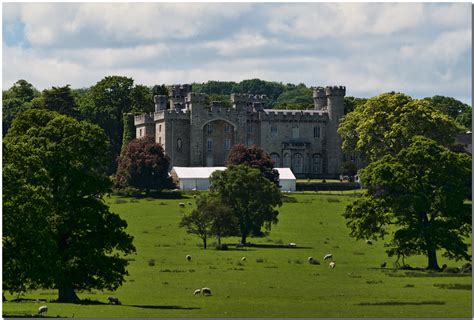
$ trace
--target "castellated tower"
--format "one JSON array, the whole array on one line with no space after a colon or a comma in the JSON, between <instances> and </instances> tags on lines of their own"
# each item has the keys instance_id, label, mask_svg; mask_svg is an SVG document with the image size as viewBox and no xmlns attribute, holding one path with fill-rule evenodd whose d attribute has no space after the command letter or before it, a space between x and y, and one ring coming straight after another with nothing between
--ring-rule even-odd
<instances>
[{"instance_id":1,"label":"castellated tower","mask_svg":"<svg viewBox=\"0 0 474 320\"><path fill-rule=\"evenodd\" d=\"M327 98L325 89L322 87L317 87L313 89L313 91L314 109L317 110L321 110L327 106Z\"/></svg>"},{"instance_id":2,"label":"castellated tower","mask_svg":"<svg viewBox=\"0 0 474 320\"><path fill-rule=\"evenodd\" d=\"M325 92L327 99L328 122L327 125L327 141L326 139L327 147L328 169L328 174L332 174L336 175L341 172L342 158L343 157L341 148L342 144L342 140L337 131L341 117L344 115L344 99L346 88L343 86L329 86L325 88Z\"/></svg>"},{"instance_id":3,"label":"castellated tower","mask_svg":"<svg viewBox=\"0 0 474 320\"><path fill-rule=\"evenodd\" d=\"M155 112L156 112L168 109L167 108L167 96L165 95L155 95L154 98L155 108Z\"/></svg>"},{"instance_id":4,"label":"castellated tower","mask_svg":"<svg viewBox=\"0 0 474 320\"><path fill-rule=\"evenodd\" d=\"M185 99L188 93L192 92L192 85L188 84L183 84L185 85L175 85L167 86L168 93L170 101L170 109L173 110L179 109L183 109L186 107L185 103Z\"/></svg>"}]
</instances>

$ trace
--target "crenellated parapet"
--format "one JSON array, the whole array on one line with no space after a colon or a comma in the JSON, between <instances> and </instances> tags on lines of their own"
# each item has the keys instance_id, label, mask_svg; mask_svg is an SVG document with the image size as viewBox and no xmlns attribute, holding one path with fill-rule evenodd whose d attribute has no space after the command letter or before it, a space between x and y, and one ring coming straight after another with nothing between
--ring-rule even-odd
<instances>
[{"instance_id":1,"label":"crenellated parapet","mask_svg":"<svg viewBox=\"0 0 474 320\"><path fill-rule=\"evenodd\" d=\"M346 87L344 86L327 86L325 89L326 96L345 96L346 91Z\"/></svg>"},{"instance_id":2,"label":"crenellated parapet","mask_svg":"<svg viewBox=\"0 0 474 320\"><path fill-rule=\"evenodd\" d=\"M141 114L143 115L139 115L135 116L134 121L135 126L150 124L153 124L154 122L154 118L152 114Z\"/></svg>"},{"instance_id":3,"label":"crenellated parapet","mask_svg":"<svg viewBox=\"0 0 474 320\"><path fill-rule=\"evenodd\" d=\"M288 121L295 122L293 121L316 122L324 122L327 120L328 116L327 112L318 110L283 110L269 109L265 109L264 112L260 113L260 120L265 121L273 121L284 122Z\"/></svg>"}]
</instances>

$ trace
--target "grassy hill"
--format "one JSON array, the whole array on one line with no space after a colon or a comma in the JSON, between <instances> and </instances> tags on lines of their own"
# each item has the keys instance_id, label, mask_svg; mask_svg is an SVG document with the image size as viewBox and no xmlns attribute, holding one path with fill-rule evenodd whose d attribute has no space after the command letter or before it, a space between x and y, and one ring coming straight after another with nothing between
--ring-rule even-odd
<instances>
[{"instance_id":1,"label":"grassy hill","mask_svg":"<svg viewBox=\"0 0 474 320\"><path fill-rule=\"evenodd\" d=\"M24 295L25 302L3 302L3 316L26 316L35 314L39 305L48 304L48 316L73 317L305 317L471 317L471 275L460 275L419 271L392 270L394 259L387 258L381 241L374 242L372 246L349 237L342 214L346 205L352 201L351 192L340 195L304 194L291 194L295 202L284 204L280 211L279 221L267 238L251 238L254 247L221 251L210 248L203 251L199 238L186 234L178 225L182 212L193 210L194 198L177 200L114 198L109 199L112 210L120 214L129 223L128 232L134 236L138 254L132 256L126 283L117 292L79 292L80 299L90 299L90 304L78 305L49 302L58 297L55 290L38 290ZM194 289L202 287L211 287L213 295L209 297L193 296ZM405 259L412 266L424 267L427 262L424 256ZM330 269L322 257L331 252L337 265L335 269ZM105 304L109 295L117 296L124 305L118 306ZM465 262L448 261L438 254L440 265L459 266ZM310 256L321 261L321 265L310 265L306 260ZM184 209L178 207L178 202L193 202ZM225 238L224 243L235 244L238 238ZM297 248L283 248L289 242L296 242ZM187 253L193 257L191 263L185 260ZM387 269L380 268L380 263L387 261ZM17 298L6 294L8 300ZM35 303L34 299L46 299ZM247 261L240 261L245 256Z\"/></svg>"}]
</instances>

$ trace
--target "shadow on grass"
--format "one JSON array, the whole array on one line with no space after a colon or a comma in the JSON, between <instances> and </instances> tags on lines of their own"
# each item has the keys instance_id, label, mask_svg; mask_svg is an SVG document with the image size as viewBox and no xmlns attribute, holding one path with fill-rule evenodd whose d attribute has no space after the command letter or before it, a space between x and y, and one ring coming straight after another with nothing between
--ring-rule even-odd
<instances>
[{"instance_id":1,"label":"shadow on grass","mask_svg":"<svg viewBox=\"0 0 474 320\"><path fill-rule=\"evenodd\" d=\"M472 289L472 285L470 284L461 284L455 283L457 284L434 284L434 286L442 289L446 289L461 290L467 290L471 291Z\"/></svg>"},{"instance_id":2,"label":"shadow on grass","mask_svg":"<svg viewBox=\"0 0 474 320\"><path fill-rule=\"evenodd\" d=\"M459 277L471 277L471 274L466 273L462 274L458 273L450 273L431 271L420 271L416 272L412 271L408 271L393 269L391 270L385 270L384 273L388 276L393 277L397 277L420 278L436 278ZM375 269L377 268L372 268Z\"/></svg>"},{"instance_id":3,"label":"shadow on grass","mask_svg":"<svg viewBox=\"0 0 474 320\"><path fill-rule=\"evenodd\" d=\"M443 301L417 301L419 302L413 301L406 301L408 302L400 301L386 301L382 302L368 302L360 303L357 305L366 306L394 306L415 305L442 305L447 304Z\"/></svg>"},{"instance_id":4,"label":"shadow on grass","mask_svg":"<svg viewBox=\"0 0 474 320\"><path fill-rule=\"evenodd\" d=\"M271 244L250 244L252 245L247 245L239 249L241 249L245 248L246 249L251 248L255 248L274 249L292 249L290 250L299 249L313 249L313 247L305 247L299 246L293 247L289 247L285 245Z\"/></svg>"},{"instance_id":5,"label":"shadow on grass","mask_svg":"<svg viewBox=\"0 0 474 320\"><path fill-rule=\"evenodd\" d=\"M202 308L196 307L186 307L171 305L123 305L123 306L140 308L149 309L170 309L187 310L191 310L200 309Z\"/></svg>"}]
</instances>

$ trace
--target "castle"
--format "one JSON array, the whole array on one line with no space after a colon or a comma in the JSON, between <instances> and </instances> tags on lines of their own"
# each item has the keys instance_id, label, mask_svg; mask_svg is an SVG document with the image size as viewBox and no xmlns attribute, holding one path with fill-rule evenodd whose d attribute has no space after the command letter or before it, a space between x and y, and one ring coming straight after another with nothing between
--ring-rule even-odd
<instances>
[{"instance_id":1,"label":"castle","mask_svg":"<svg viewBox=\"0 0 474 320\"><path fill-rule=\"evenodd\" d=\"M167 87L169 95L158 95L154 97L155 109L154 114L144 114L135 117L136 137L154 136L157 143L160 143L171 160L171 166L187 167L214 166L223 166L233 144L256 145L267 151L275 162L275 167L290 167L296 177L328 178L340 176L342 162L346 160L341 150L341 139L337 132L339 120L344 114L344 106L345 86L336 86L318 87L313 90L314 110L285 110L265 109L265 95L231 94L231 108L225 108L223 102L208 100L208 95L192 92L192 85L174 85Z\"/></svg>"}]
</instances>

